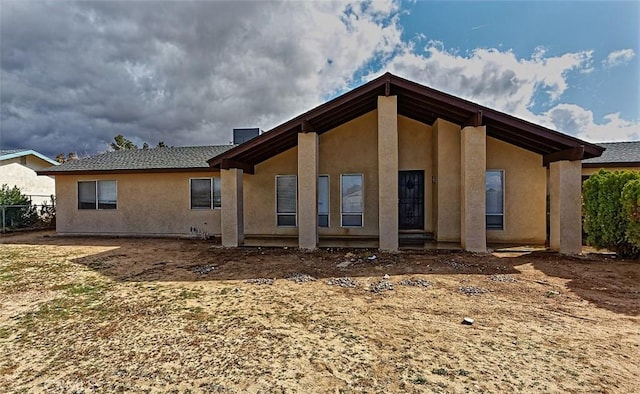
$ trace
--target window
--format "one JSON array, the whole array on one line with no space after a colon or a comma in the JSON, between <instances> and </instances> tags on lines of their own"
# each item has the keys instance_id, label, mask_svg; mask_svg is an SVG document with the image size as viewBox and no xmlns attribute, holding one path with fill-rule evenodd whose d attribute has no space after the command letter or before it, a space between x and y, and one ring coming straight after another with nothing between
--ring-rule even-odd
<instances>
[{"instance_id":1,"label":"window","mask_svg":"<svg viewBox=\"0 0 640 394\"><path fill-rule=\"evenodd\" d=\"M78 209L91 209L108 210L117 208L117 189L115 180L110 180L106 181L78 181Z\"/></svg>"},{"instance_id":2,"label":"window","mask_svg":"<svg viewBox=\"0 0 640 394\"><path fill-rule=\"evenodd\" d=\"M341 174L341 227L363 227L363 174Z\"/></svg>"},{"instance_id":3,"label":"window","mask_svg":"<svg viewBox=\"0 0 640 394\"><path fill-rule=\"evenodd\" d=\"M297 200L297 177L294 175L278 175L276 178L276 206L277 226L284 227L296 227Z\"/></svg>"},{"instance_id":4,"label":"window","mask_svg":"<svg viewBox=\"0 0 640 394\"><path fill-rule=\"evenodd\" d=\"M504 171L500 170L488 170L486 173L486 229L503 230L504 226Z\"/></svg>"},{"instance_id":5,"label":"window","mask_svg":"<svg viewBox=\"0 0 640 394\"><path fill-rule=\"evenodd\" d=\"M330 207L329 200L329 175L320 175L318 178L318 227L329 227L329 212Z\"/></svg>"},{"instance_id":6,"label":"window","mask_svg":"<svg viewBox=\"0 0 640 394\"><path fill-rule=\"evenodd\" d=\"M197 178L195 179L190 179L190 201L191 209L206 209L221 208L221 201L220 178Z\"/></svg>"}]
</instances>

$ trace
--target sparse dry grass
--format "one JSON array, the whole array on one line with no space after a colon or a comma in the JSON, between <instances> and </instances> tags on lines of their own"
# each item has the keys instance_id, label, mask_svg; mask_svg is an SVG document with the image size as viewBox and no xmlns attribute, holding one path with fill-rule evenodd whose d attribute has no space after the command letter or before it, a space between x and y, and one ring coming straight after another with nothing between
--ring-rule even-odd
<instances>
[{"instance_id":1,"label":"sparse dry grass","mask_svg":"<svg viewBox=\"0 0 640 394\"><path fill-rule=\"evenodd\" d=\"M636 392L640 367L640 264L600 257L569 259L547 254L528 255L478 256L463 253L407 252L367 260L372 251L328 250L308 254L289 249L221 249L199 240L77 239L45 237L42 233L0 238L0 385L7 392L235 392L446 392ZM327 279L348 276L357 282L355 289L328 285ZM367 291L387 273L394 290ZM318 280L299 283L283 279L293 272L314 276ZM276 278L274 285L246 284L245 279ZM413 278L428 281L428 286L403 286L400 281ZM460 288L480 288L487 292L465 295ZM476 319L472 327L460 324L464 316ZM339 269L336 264L354 259L350 267ZM218 267L202 275L202 266Z\"/></svg>"}]
</instances>

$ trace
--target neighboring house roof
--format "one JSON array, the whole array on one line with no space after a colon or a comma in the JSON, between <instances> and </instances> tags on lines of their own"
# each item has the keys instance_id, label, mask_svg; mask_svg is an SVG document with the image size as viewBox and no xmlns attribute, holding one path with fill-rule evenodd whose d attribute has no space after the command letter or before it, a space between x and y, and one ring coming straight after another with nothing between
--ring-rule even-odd
<instances>
[{"instance_id":1,"label":"neighboring house roof","mask_svg":"<svg viewBox=\"0 0 640 394\"><path fill-rule=\"evenodd\" d=\"M56 167L50 167L38 172L41 175L82 174L156 172L212 171L208 165L207 160L233 147L233 145L217 145L215 146L178 147L164 147L148 149L130 149L108 152L89 158L68 161Z\"/></svg>"},{"instance_id":2,"label":"neighboring house roof","mask_svg":"<svg viewBox=\"0 0 640 394\"><path fill-rule=\"evenodd\" d=\"M53 165L58 165L59 163L33 150L14 149L16 150L0 150L0 161L21 157L31 155L35 156Z\"/></svg>"},{"instance_id":3,"label":"neighboring house roof","mask_svg":"<svg viewBox=\"0 0 640 394\"><path fill-rule=\"evenodd\" d=\"M426 124L433 124L438 117L463 126L473 126L486 125L487 135L542 155L544 164L559 160L577 160L600 156L603 150L601 147L576 138L439 91L396 76L389 72L375 79L276 127L249 141L224 152L208 161L210 165L217 168L240 168L252 174L255 165L297 145L297 133L302 132L314 131L321 134L376 109L378 96L397 96L397 110L399 114Z\"/></svg>"},{"instance_id":4,"label":"neighboring house roof","mask_svg":"<svg viewBox=\"0 0 640 394\"><path fill-rule=\"evenodd\" d=\"M627 142L620 142L600 143L596 144L606 149L600 157L583 160L583 167L640 167L640 141L631 141Z\"/></svg>"}]
</instances>

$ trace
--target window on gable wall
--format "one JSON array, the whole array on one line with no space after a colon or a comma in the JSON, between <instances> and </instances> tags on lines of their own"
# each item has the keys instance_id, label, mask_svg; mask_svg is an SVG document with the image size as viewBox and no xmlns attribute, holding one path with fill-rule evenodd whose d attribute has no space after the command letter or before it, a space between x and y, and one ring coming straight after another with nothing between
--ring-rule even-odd
<instances>
[{"instance_id":1,"label":"window on gable wall","mask_svg":"<svg viewBox=\"0 0 640 394\"><path fill-rule=\"evenodd\" d=\"M486 170L486 228L493 230L504 230L504 171L500 170Z\"/></svg>"},{"instance_id":2,"label":"window on gable wall","mask_svg":"<svg viewBox=\"0 0 640 394\"><path fill-rule=\"evenodd\" d=\"M117 208L117 185L115 180L105 180L101 181L78 181L78 209L87 210L112 210Z\"/></svg>"},{"instance_id":3,"label":"window on gable wall","mask_svg":"<svg viewBox=\"0 0 640 394\"><path fill-rule=\"evenodd\" d=\"M293 175L278 175L276 178L276 218L277 226L282 227L295 227L297 224L296 218L297 214L297 176Z\"/></svg>"},{"instance_id":4,"label":"window on gable wall","mask_svg":"<svg viewBox=\"0 0 640 394\"><path fill-rule=\"evenodd\" d=\"M363 174L341 174L341 227L363 227L363 211L364 207L363 200Z\"/></svg>"},{"instance_id":5,"label":"window on gable wall","mask_svg":"<svg viewBox=\"0 0 640 394\"><path fill-rule=\"evenodd\" d=\"M221 207L221 203L220 178L194 178L190 180L190 205L191 209L212 209Z\"/></svg>"},{"instance_id":6,"label":"window on gable wall","mask_svg":"<svg viewBox=\"0 0 640 394\"><path fill-rule=\"evenodd\" d=\"M320 175L318 178L318 227L329 227L329 219L330 205L329 200L329 175Z\"/></svg>"}]
</instances>

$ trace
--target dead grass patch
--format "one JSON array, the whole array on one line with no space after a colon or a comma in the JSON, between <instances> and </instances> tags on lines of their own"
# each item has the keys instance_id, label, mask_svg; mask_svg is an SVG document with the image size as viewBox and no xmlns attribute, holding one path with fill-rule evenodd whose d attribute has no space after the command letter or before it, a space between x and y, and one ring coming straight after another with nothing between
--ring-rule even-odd
<instances>
[{"instance_id":1,"label":"dead grass patch","mask_svg":"<svg viewBox=\"0 0 640 394\"><path fill-rule=\"evenodd\" d=\"M0 386L11 392L315 392L635 392L640 350L640 264L606 257L568 258L542 253L511 257L415 251L389 255L363 250L326 250L310 253L279 249L221 249L202 241L50 238L23 235L0 241L0 257ZM328 285L329 280L349 277L356 287ZM272 285L260 285L259 278L276 278ZM462 317L473 317L473 326L461 325ZM284 280L292 277L318 280Z\"/></svg>"}]
</instances>

